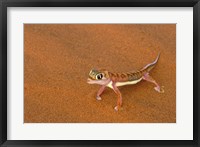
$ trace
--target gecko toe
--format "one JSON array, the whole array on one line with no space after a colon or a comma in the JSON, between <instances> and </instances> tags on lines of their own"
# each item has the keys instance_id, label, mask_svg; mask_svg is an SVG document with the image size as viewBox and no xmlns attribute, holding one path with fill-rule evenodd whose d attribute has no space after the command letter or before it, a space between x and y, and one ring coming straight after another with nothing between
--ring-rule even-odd
<instances>
[{"instance_id":1,"label":"gecko toe","mask_svg":"<svg viewBox=\"0 0 200 147\"><path fill-rule=\"evenodd\" d=\"M97 96L96 98L97 100L101 100L103 99L99 96Z\"/></svg>"},{"instance_id":2,"label":"gecko toe","mask_svg":"<svg viewBox=\"0 0 200 147\"><path fill-rule=\"evenodd\" d=\"M115 106L114 109L117 113L118 110L118 106Z\"/></svg>"}]
</instances>

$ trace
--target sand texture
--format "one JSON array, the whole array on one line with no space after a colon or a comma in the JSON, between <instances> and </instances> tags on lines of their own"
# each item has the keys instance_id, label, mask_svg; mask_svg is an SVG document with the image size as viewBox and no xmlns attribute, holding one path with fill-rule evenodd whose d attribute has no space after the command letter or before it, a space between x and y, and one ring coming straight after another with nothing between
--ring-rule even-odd
<instances>
[{"instance_id":1,"label":"sand texture","mask_svg":"<svg viewBox=\"0 0 200 147\"><path fill-rule=\"evenodd\" d=\"M28 123L119 123L176 123L176 24L150 24L152 25L144 24L78 24L25 24L24 27L24 122ZM124 86L119 88L122 94L123 100L123 110L118 112L113 111L117 101L117 97L112 89L106 88L101 101L96 101L96 94L100 86L87 84L87 80L89 72L92 68L104 68L113 72L126 72L139 69L154 60L160 51L161 55L157 65L150 73L153 78L161 85L164 86L165 93L161 94L154 90L154 85L146 81L142 81L135 85Z\"/></svg>"}]
</instances>

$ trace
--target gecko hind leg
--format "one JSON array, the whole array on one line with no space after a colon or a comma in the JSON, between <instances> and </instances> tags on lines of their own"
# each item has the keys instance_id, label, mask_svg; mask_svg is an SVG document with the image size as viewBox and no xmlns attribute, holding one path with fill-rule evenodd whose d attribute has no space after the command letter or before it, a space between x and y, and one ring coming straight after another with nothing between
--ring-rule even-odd
<instances>
[{"instance_id":1,"label":"gecko hind leg","mask_svg":"<svg viewBox=\"0 0 200 147\"><path fill-rule=\"evenodd\" d=\"M102 100L102 98L100 96L103 92L104 91L106 86L104 84L99 90L97 93L96 99L98 100Z\"/></svg>"},{"instance_id":2,"label":"gecko hind leg","mask_svg":"<svg viewBox=\"0 0 200 147\"><path fill-rule=\"evenodd\" d=\"M149 74L150 73L146 73L143 77L143 79L156 85L156 87L154 87L155 90L160 93L164 93L164 86L160 86Z\"/></svg>"}]
</instances>

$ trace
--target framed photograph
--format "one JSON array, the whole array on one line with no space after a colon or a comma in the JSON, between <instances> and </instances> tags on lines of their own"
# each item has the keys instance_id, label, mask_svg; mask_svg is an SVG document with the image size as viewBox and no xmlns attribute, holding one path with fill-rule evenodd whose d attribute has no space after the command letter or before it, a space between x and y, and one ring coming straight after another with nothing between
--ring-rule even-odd
<instances>
[{"instance_id":1,"label":"framed photograph","mask_svg":"<svg viewBox=\"0 0 200 147\"><path fill-rule=\"evenodd\" d=\"M128 0L124 1L113 0L103 1L59 0L47 0L43 1L33 0L28 1L18 0L2 0L0 7L1 52L0 56L1 74L0 102L1 106L0 113L0 146L41 146L45 145L64 146L83 146L87 145L94 146L98 145L149 146L199 146L199 95L198 91L199 85L199 48L200 4L199 0L165 1Z\"/></svg>"}]
</instances>

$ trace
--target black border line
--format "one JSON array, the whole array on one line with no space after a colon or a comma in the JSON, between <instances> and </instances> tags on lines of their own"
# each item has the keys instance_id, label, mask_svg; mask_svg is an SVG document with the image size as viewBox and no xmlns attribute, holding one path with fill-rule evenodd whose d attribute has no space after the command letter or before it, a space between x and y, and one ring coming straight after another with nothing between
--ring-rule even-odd
<instances>
[{"instance_id":1,"label":"black border line","mask_svg":"<svg viewBox=\"0 0 200 147\"><path fill-rule=\"evenodd\" d=\"M45 146L49 145L54 146L103 146L136 146L140 147L153 146L168 146L173 147L177 146L186 147L199 147L199 132L200 130L199 125L200 119L199 115L200 109L199 92L198 92L200 80L199 78L200 68L199 69L200 61L199 43L200 41L200 4L199 0L136 0L124 0L126 1L118 0L61 0L0 0L0 83L0 146L10 146L14 147L21 146ZM193 105L194 109L193 114L194 119L193 134L193 140L158 140L160 141L152 140L151 141L135 140L136 141L128 140L124 141L120 140L115 141L113 140L102 141L98 140L84 140L86 141L78 140L65 140L67 141L59 140L7 140L7 7L193 7L193 46L194 44L193 53L193 76L193 92L194 96Z\"/></svg>"}]
</instances>

